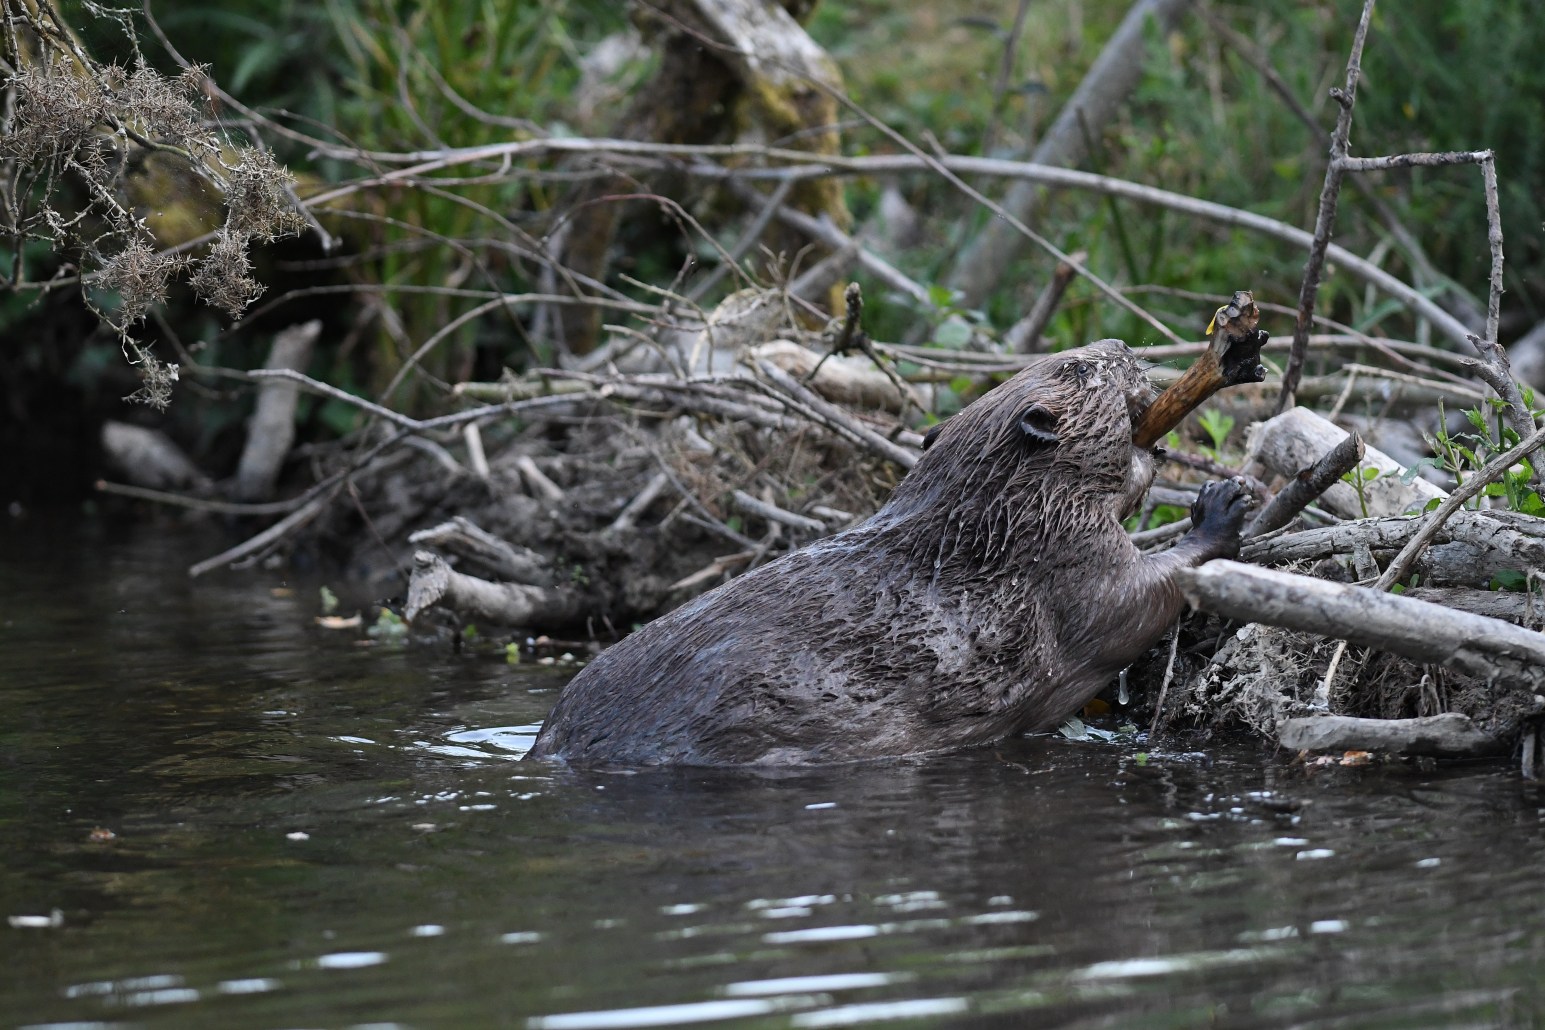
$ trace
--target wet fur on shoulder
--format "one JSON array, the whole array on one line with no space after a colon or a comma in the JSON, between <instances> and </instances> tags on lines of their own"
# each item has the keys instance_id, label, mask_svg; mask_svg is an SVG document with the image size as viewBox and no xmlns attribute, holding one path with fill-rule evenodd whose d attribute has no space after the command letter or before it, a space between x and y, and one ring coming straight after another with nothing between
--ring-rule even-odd
<instances>
[{"instance_id":1,"label":"wet fur on shoulder","mask_svg":"<svg viewBox=\"0 0 1545 1030\"><path fill-rule=\"evenodd\" d=\"M990 743L1011 734L1051 726L1088 699L1161 636L1182 605L1169 573L1238 548L1233 493L1174 549L1152 558L1139 555L1119 523L1151 485L1154 458L1131 444L1132 426L1155 396L1134 356L1120 341L1102 341L1085 348L1044 356L937 428L922 458L871 520L733 580L648 625L600 655L565 688L530 755L585 764L802 764L926 753Z\"/></svg>"}]
</instances>

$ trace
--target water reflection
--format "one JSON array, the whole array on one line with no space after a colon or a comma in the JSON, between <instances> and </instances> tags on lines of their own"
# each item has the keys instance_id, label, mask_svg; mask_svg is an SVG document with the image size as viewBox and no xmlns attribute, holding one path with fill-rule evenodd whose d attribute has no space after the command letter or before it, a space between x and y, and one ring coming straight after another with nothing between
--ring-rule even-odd
<instances>
[{"instance_id":1,"label":"water reflection","mask_svg":"<svg viewBox=\"0 0 1545 1030\"><path fill-rule=\"evenodd\" d=\"M185 541L92 541L75 552L68 592L43 568L60 547L20 540L13 530L0 563L5 662L0 680L0 909L42 922L1 926L0 1007L16 1024L250 1025L849 1026L1532 1025L1545 1014L1545 900L1537 885L1545 798L1493 766L1306 771L1281 758L1244 751L1168 755L1040 738L951 759L766 775L693 771L588 773L519 764L560 681L555 672L437 653L363 646L312 627L314 587L245 574L190 585L180 574Z\"/></svg>"}]
</instances>

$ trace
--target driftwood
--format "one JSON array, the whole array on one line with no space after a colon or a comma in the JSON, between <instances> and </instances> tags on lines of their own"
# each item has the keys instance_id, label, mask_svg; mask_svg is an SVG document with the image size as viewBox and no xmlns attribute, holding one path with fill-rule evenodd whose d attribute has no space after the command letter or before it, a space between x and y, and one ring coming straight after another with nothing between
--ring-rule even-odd
<instances>
[{"instance_id":1,"label":"driftwood","mask_svg":"<svg viewBox=\"0 0 1545 1030\"><path fill-rule=\"evenodd\" d=\"M1446 492L1418 477L1407 478L1405 467L1377 448L1366 447L1359 467L1376 469L1376 477L1363 481L1361 492L1352 484L1338 482L1329 486L1321 496L1322 506L1343 519L1393 515L1422 510L1429 501L1446 498ZM1345 441L1350 434L1318 414L1299 406L1252 428L1247 441L1248 461L1259 462L1268 473L1290 479Z\"/></svg>"},{"instance_id":2,"label":"driftwood","mask_svg":"<svg viewBox=\"0 0 1545 1030\"><path fill-rule=\"evenodd\" d=\"M233 490L237 499L251 501L268 499L272 496L282 465L288 454L295 435L294 415L299 395L299 386L291 380L269 379L260 382L254 412L247 424L247 438L239 463ZM314 319L279 332L274 339L264 368L305 371L322 328L322 321Z\"/></svg>"},{"instance_id":3,"label":"driftwood","mask_svg":"<svg viewBox=\"0 0 1545 1030\"><path fill-rule=\"evenodd\" d=\"M105 421L102 426L100 440L105 457L133 486L154 490L207 487L210 481L179 446L161 431L115 421Z\"/></svg>"},{"instance_id":4,"label":"driftwood","mask_svg":"<svg viewBox=\"0 0 1545 1030\"><path fill-rule=\"evenodd\" d=\"M432 606L454 610L461 618L509 626L521 626L575 620L583 614L581 597L574 591L558 586L545 587L485 580L455 571L444 559L430 552L418 551L415 556L403 617L411 623Z\"/></svg>"},{"instance_id":5,"label":"driftwood","mask_svg":"<svg viewBox=\"0 0 1545 1030\"><path fill-rule=\"evenodd\" d=\"M1545 689L1545 635L1498 620L1458 611L1424 601L1230 561L1212 561L1199 568L1176 573L1182 590L1194 606L1231 618L1289 628L1395 653L1417 661L1441 665L1469 675L1537 691Z\"/></svg>"},{"instance_id":6,"label":"driftwood","mask_svg":"<svg viewBox=\"0 0 1545 1030\"><path fill-rule=\"evenodd\" d=\"M1492 755L1506 752L1509 743L1477 728L1469 717L1461 713L1450 712L1426 717L1386 720L1331 715L1282 719L1277 724L1278 739L1282 746L1300 750L1360 750L1399 754L1441 757L1466 757Z\"/></svg>"}]
</instances>

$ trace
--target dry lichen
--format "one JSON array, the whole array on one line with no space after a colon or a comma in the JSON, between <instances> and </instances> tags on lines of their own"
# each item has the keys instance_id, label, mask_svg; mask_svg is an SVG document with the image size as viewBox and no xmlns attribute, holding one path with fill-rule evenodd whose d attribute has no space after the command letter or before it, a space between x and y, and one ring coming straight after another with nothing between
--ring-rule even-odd
<instances>
[{"instance_id":1,"label":"dry lichen","mask_svg":"<svg viewBox=\"0 0 1545 1030\"><path fill-rule=\"evenodd\" d=\"M162 75L138 59L132 67L96 64L72 41L51 30L62 23L47 0L39 0L36 19L23 8L17 16L32 28L37 49L22 53L22 66L7 80L12 99L8 130L0 135L0 193L8 202L3 229L15 253L26 255L25 243L41 240L76 263L88 303L121 336L130 362L138 367L146 383L134 399L164 406L176 376L130 336L130 329L167 296L169 284L185 272L197 295L237 319L263 289L252 277L249 245L297 233L305 225L291 193L292 178L268 150L231 140L215 123L204 93L205 71L193 67L172 78ZM147 185L178 182L176 175L155 180L145 173L151 159L180 163L189 179L206 181L223 196L226 217L214 241L202 255L187 259L159 245L144 216ZM12 289L38 288L23 260ZM151 196L152 208L173 208L184 200L180 195Z\"/></svg>"}]
</instances>

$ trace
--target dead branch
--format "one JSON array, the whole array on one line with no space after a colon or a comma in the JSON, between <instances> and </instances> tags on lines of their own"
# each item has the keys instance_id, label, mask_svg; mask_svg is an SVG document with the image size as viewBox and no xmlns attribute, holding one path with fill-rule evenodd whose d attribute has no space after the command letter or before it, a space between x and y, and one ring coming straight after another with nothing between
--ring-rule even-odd
<instances>
[{"instance_id":1,"label":"dead branch","mask_svg":"<svg viewBox=\"0 0 1545 1030\"><path fill-rule=\"evenodd\" d=\"M788 511L771 503L760 500L741 490L734 490L731 496L736 507L743 512L795 529L805 534L821 536L827 535L828 530L825 524L819 520Z\"/></svg>"},{"instance_id":2,"label":"dead branch","mask_svg":"<svg viewBox=\"0 0 1545 1030\"><path fill-rule=\"evenodd\" d=\"M1464 503L1478 494L1488 485L1501 477L1510 467L1531 454L1545 442L1545 430L1539 430L1510 450L1493 458L1480 471L1473 474L1438 507L1421 531L1409 541L1380 577L1376 585L1377 589L1386 590L1403 577L1416 557L1436 536L1447 520L1460 510Z\"/></svg>"},{"instance_id":3,"label":"dead branch","mask_svg":"<svg viewBox=\"0 0 1545 1030\"><path fill-rule=\"evenodd\" d=\"M1439 664L1466 674L1537 691L1545 688L1545 635L1504 622L1373 589L1334 583L1231 561L1217 560L1177 575L1182 589L1193 606L1238 620L1280 626L1395 653L1420 662Z\"/></svg>"},{"instance_id":4,"label":"dead branch","mask_svg":"<svg viewBox=\"0 0 1545 1030\"><path fill-rule=\"evenodd\" d=\"M1055 313L1068 286L1076 275L1073 265L1060 261L1047 283L1038 295L1029 312L1005 332L1003 338L1004 349L1011 354L1036 354L1043 350L1041 338ZM1087 251L1079 250L1071 256L1080 264L1088 259Z\"/></svg>"},{"instance_id":5,"label":"dead branch","mask_svg":"<svg viewBox=\"0 0 1545 1030\"><path fill-rule=\"evenodd\" d=\"M492 582L454 571L441 557L427 551L419 551L414 556L414 567L409 585L403 618L411 623L430 607L448 608L463 619L509 626L520 626L567 621L579 618L583 613L581 597L574 591L560 587L544 587L515 583Z\"/></svg>"},{"instance_id":6,"label":"dead branch","mask_svg":"<svg viewBox=\"0 0 1545 1030\"><path fill-rule=\"evenodd\" d=\"M1450 712L1426 717L1388 720L1329 715L1278 720L1276 728L1280 745L1296 750L1325 751L1361 750L1395 754L1458 758L1492 755L1507 752L1511 741L1483 732L1464 713Z\"/></svg>"},{"instance_id":7,"label":"dead branch","mask_svg":"<svg viewBox=\"0 0 1545 1030\"><path fill-rule=\"evenodd\" d=\"M465 517L455 516L449 521L409 535L408 542L413 545L435 547L476 563L502 579L538 586L551 585L552 569L547 559L528 548L516 546L487 532Z\"/></svg>"},{"instance_id":8,"label":"dead branch","mask_svg":"<svg viewBox=\"0 0 1545 1030\"><path fill-rule=\"evenodd\" d=\"M1347 169L1342 160L1348 156L1353 110L1360 73L1361 57L1374 6L1374 0L1365 0L1348 59L1344 88L1331 90L1331 95L1340 108L1336 125L1331 135L1330 156L1321 193L1313 238L1301 285L1293 348L1283 378L1277 405L1278 413L1286 410L1294 403L1294 394L1302 372L1313 312L1336 214L1342 179Z\"/></svg>"},{"instance_id":9,"label":"dead branch","mask_svg":"<svg viewBox=\"0 0 1545 1030\"><path fill-rule=\"evenodd\" d=\"M1285 525L1326 490L1359 464L1364 458L1365 446L1360 436L1354 432L1324 454L1317 462L1301 469L1260 511L1246 528L1242 537L1249 539L1272 531Z\"/></svg>"},{"instance_id":10,"label":"dead branch","mask_svg":"<svg viewBox=\"0 0 1545 1030\"><path fill-rule=\"evenodd\" d=\"M1465 321L1480 322L1484 317L1474 296L1438 271L1420 242L1403 223L1384 197L1362 178L1355 176L1350 181L1365 202L1371 205L1391 237L1398 243L1415 270L1420 283L1441 285L1451 303L1460 308ZM1260 74L1268 86L1301 123L1328 149L1331 137L1273 66L1270 52L1234 29L1208 4L1198 4L1192 8L1231 48L1243 57L1245 66Z\"/></svg>"},{"instance_id":11,"label":"dead branch","mask_svg":"<svg viewBox=\"0 0 1545 1030\"><path fill-rule=\"evenodd\" d=\"M293 442L295 430L294 417L299 391L296 383L277 380L260 383L254 412L248 422L246 443L238 465L233 491L237 498L250 501L266 499L272 495L280 470ZM311 354L322 328L321 320L314 319L281 331L275 336L265 366L265 370L303 371L309 363Z\"/></svg>"},{"instance_id":12,"label":"dead branch","mask_svg":"<svg viewBox=\"0 0 1545 1030\"><path fill-rule=\"evenodd\" d=\"M909 469L918 461L918 454L899 446L870 429L861 425L846 412L815 395L786 372L767 361L757 361L756 367L771 386L784 395L783 400L791 409L830 429L878 456L905 469Z\"/></svg>"},{"instance_id":13,"label":"dead branch","mask_svg":"<svg viewBox=\"0 0 1545 1030\"><path fill-rule=\"evenodd\" d=\"M1362 548L1375 553L1399 552L1435 520L1436 512L1414 517L1391 516L1363 519L1245 542L1240 554L1243 560L1259 564L1321 561L1329 558L1350 555ZM1476 570L1489 578L1493 569L1545 567L1545 520L1511 518L1507 512L1457 510L1433 531L1431 539L1438 543L1463 543L1473 548L1467 559Z\"/></svg>"},{"instance_id":14,"label":"dead branch","mask_svg":"<svg viewBox=\"0 0 1545 1030\"><path fill-rule=\"evenodd\" d=\"M1401 595L1476 614L1524 625L1533 624L1537 630L1545 607L1538 593L1523 593L1512 591L1488 590L1459 587L1420 587L1407 590Z\"/></svg>"},{"instance_id":15,"label":"dead branch","mask_svg":"<svg viewBox=\"0 0 1545 1030\"><path fill-rule=\"evenodd\" d=\"M1503 243L1494 155L1490 150L1480 155L1488 217L1488 238L1491 255L1487 318L1484 339L1468 336L1483 362L1473 369L1503 400L1503 416L1508 425L1521 440L1535 431L1536 423L1512 374L1508 355L1498 340L1501 295L1503 291Z\"/></svg>"},{"instance_id":16,"label":"dead branch","mask_svg":"<svg viewBox=\"0 0 1545 1030\"><path fill-rule=\"evenodd\" d=\"M535 496L551 504L561 503L565 497L564 491L543 472L529 455L517 455L512 463L520 475L528 490Z\"/></svg>"},{"instance_id":17,"label":"dead branch","mask_svg":"<svg viewBox=\"0 0 1545 1030\"><path fill-rule=\"evenodd\" d=\"M106 459L137 487L143 490L156 491L172 488L208 488L210 480L172 439L159 430L112 420L103 422L100 432L100 442Z\"/></svg>"},{"instance_id":18,"label":"dead branch","mask_svg":"<svg viewBox=\"0 0 1545 1030\"><path fill-rule=\"evenodd\" d=\"M231 502L212 498L192 497L175 493L98 480L93 487L98 492L219 515L248 516L282 515L293 511L304 502L303 498L272 502L254 503Z\"/></svg>"},{"instance_id":19,"label":"dead branch","mask_svg":"<svg viewBox=\"0 0 1545 1030\"><path fill-rule=\"evenodd\" d=\"M1052 166L1074 166L1084 158L1090 131L1099 133L1140 81L1148 45L1145 33L1151 20L1165 33L1178 21L1187 4L1182 0L1139 0L1129 8L1128 13L1031 155L1031 162ZM1002 200L1001 217L990 219L968 249L959 256L949 284L964 294L967 306L978 306L997 286L1023 242L1013 223L1034 222L1042 191L1027 182L1012 187Z\"/></svg>"},{"instance_id":20,"label":"dead branch","mask_svg":"<svg viewBox=\"0 0 1545 1030\"><path fill-rule=\"evenodd\" d=\"M663 473L656 473L639 493L628 503L607 528L607 533L618 534L632 529L637 520L670 484L671 480Z\"/></svg>"},{"instance_id":21,"label":"dead branch","mask_svg":"<svg viewBox=\"0 0 1545 1030\"><path fill-rule=\"evenodd\" d=\"M777 339L751 348L744 355L745 362L752 366L764 361L783 369L826 399L855 408L887 411L898 415L913 406L922 407L915 393L903 383L895 382L869 359L823 356L793 341Z\"/></svg>"},{"instance_id":22,"label":"dead branch","mask_svg":"<svg viewBox=\"0 0 1545 1030\"><path fill-rule=\"evenodd\" d=\"M1441 489L1418 477L1407 478L1405 467L1377 448L1365 447L1362 466L1378 470L1374 478L1353 483L1333 483L1321 494L1325 508L1346 519L1401 514L1447 496ZM1296 477L1301 469L1314 463L1348 437L1349 433L1306 408L1294 408L1252 428L1247 441L1248 461L1258 461L1271 473L1285 478Z\"/></svg>"}]
</instances>

